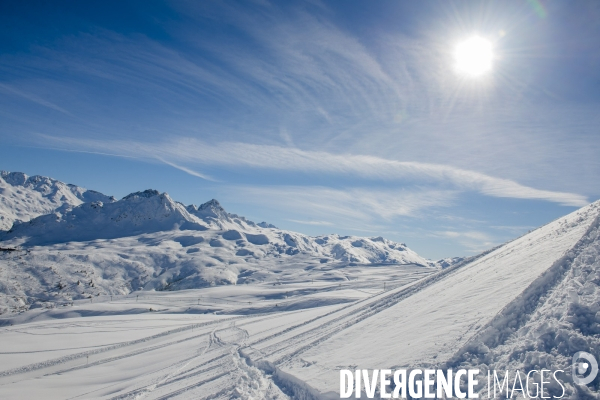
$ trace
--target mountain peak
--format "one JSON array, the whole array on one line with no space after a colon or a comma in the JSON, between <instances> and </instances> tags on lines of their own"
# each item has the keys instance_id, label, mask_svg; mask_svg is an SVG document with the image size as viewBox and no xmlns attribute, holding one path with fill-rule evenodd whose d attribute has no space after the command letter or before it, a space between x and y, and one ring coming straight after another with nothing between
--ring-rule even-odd
<instances>
[{"instance_id":1,"label":"mountain peak","mask_svg":"<svg viewBox=\"0 0 600 400\"><path fill-rule=\"evenodd\" d=\"M156 190L152 189L147 189L147 190L131 193L123 198L123 200L125 200L137 197L138 198L148 198L160 195L160 192Z\"/></svg>"},{"instance_id":2,"label":"mountain peak","mask_svg":"<svg viewBox=\"0 0 600 400\"><path fill-rule=\"evenodd\" d=\"M225 211L224 209L216 199L212 199L207 202L199 206L199 210L211 209L214 210Z\"/></svg>"},{"instance_id":3,"label":"mountain peak","mask_svg":"<svg viewBox=\"0 0 600 400\"><path fill-rule=\"evenodd\" d=\"M21 172L12 172L6 171L2 170L4 171L0 171L0 176L8 183L14 186L20 186L24 185L28 178L29 177L25 174Z\"/></svg>"},{"instance_id":4,"label":"mountain peak","mask_svg":"<svg viewBox=\"0 0 600 400\"><path fill-rule=\"evenodd\" d=\"M257 226L264 228L278 229L275 225L268 223L264 221L259 223L258 222Z\"/></svg>"},{"instance_id":5,"label":"mountain peak","mask_svg":"<svg viewBox=\"0 0 600 400\"><path fill-rule=\"evenodd\" d=\"M227 218L228 214L225 210L216 199L211 199L211 200L199 206L197 212L194 214L204 219L206 217L218 219L221 218Z\"/></svg>"},{"instance_id":6,"label":"mountain peak","mask_svg":"<svg viewBox=\"0 0 600 400\"><path fill-rule=\"evenodd\" d=\"M56 208L57 213L43 215L33 219L26 224L15 224L7 233L4 240L15 238L21 243L28 245L40 245L100 239L110 239L147 233L176 230L182 229L200 231L208 229L207 225L188 212L182 204L174 201L165 193L160 193L155 190L149 189L144 191L131 193L118 201L105 203L101 201L88 202L75 206L64 204L62 208Z\"/></svg>"}]
</instances>

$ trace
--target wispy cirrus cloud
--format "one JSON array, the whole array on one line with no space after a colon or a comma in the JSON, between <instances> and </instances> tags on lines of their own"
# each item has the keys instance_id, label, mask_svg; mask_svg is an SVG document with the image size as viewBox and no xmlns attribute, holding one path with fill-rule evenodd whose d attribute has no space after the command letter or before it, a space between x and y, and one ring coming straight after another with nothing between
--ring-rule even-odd
<instances>
[{"instance_id":1,"label":"wispy cirrus cloud","mask_svg":"<svg viewBox=\"0 0 600 400\"><path fill-rule=\"evenodd\" d=\"M53 110L58 111L69 116L73 116L70 112L59 106L37 95L20 90L16 88L11 85L0 83L0 92L4 92L29 101L42 106Z\"/></svg>"},{"instance_id":2,"label":"wispy cirrus cloud","mask_svg":"<svg viewBox=\"0 0 600 400\"><path fill-rule=\"evenodd\" d=\"M127 110L127 115L117 117L123 120L146 119L146 125L185 130L180 120L204 127L202 135L211 136L213 128L221 132L231 130L230 135L276 136L281 127L289 131L285 138L292 139L301 130L305 141L315 140L347 142L365 127L377 128L383 122L387 124L407 103L427 106L428 101L412 99L415 77L407 72L406 52L414 53L415 40L396 41L393 60L383 61L358 38L333 23L298 7L285 8L274 6L263 9L224 2L214 2L201 5L179 3L172 6L186 15L186 22L170 33L176 41L169 46L141 35L128 36L104 29L64 37L53 47L35 47L29 56L0 56L0 71L19 76L35 73L40 77L37 87L51 87L49 104L64 104L78 116L104 134L109 135L119 128L112 125L115 115ZM242 37L225 33L217 37L197 33L207 15L223 20L235 27ZM78 101L90 88L102 86L108 97L98 96L85 102ZM240 132L232 127L241 115L247 132ZM100 118L99 109L115 109L110 118ZM64 74L65 69L69 71L67 80L52 78Z\"/></svg>"},{"instance_id":3,"label":"wispy cirrus cloud","mask_svg":"<svg viewBox=\"0 0 600 400\"><path fill-rule=\"evenodd\" d=\"M308 221L320 221L333 218L363 225L372 221L384 219L390 220L402 216L417 216L425 209L433 207L445 207L450 205L455 198L456 192L430 189L414 189L410 190L398 189L364 188L350 188L338 189L316 186L237 186L228 188L223 188L219 191L228 198L243 198L245 202L276 208L297 215L304 215Z\"/></svg>"},{"instance_id":4,"label":"wispy cirrus cloud","mask_svg":"<svg viewBox=\"0 0 600 400\"><path fill-rule=\"evenodd\" d=\"M368 40L336 23L328 7L271 4L262 6L226 2L180 3L170 5L185 18L168 32L173 42L157 41L143 35L128 35L101 28L60 38L54 46L34 47L25 55L0 55L0 72L15 78L9 89L0 89L8 97L20 97L77 117L56 122L29 109L3 103L3 119L15 122L5 129L6 135L22 136L23 131L39 131L57 135L76 131L80 137L121 137L155 144L165 132L211 141L224 140L232 143L247 142L267 144L282 143L316 153L377 155L381 160L416 160L422 165L388 165L394 178L399 170L420 169L422 176L446 174L447 182L470 182L482 193L493 196L550 200L556 204L581 205L586 199L569 192L579 192L591 195L600 169L597 154L599 148L593 132L598 123L597 110L591 106L543 107L532 102L513 102L511 96L523 94L511 91L493 101L500 87L487 87L485 101L478 99L448 71L446 56L452 44L439 35L435 42L400 33L379 32ZM197 32L208 19L223 21L236 29L213 32ZM509 178L506 183L475 176L458 178L459 170ZM424 165L445 164L450 157L455 170L424 171ZM177 158L163 158L196 172ZM362 166L378 163L360 159ZM546 192L536 186L553 189ZM307 158L303 153L294 157Z\"/></svg>"},{"instance_id":5,"label":"wispy cirrus cloud","mask_svg":"<svg viewBox=\"0 0 600 400\"><path fill-rule=\"evenodd\" d=\"M293 148L268 145L260 145L235 142L225 142L210 144L191 138L174 138L167 141L154 143L112 140L101 140L45 136L41 136L55 145L61 145L71 149L102 151L129 156L135 155L139 157L172 160L198 165L210 165L303 172L308 174L323 173L334 175L349 175L364 179L405 184L436 185L446 189L478 192L487 196L509 198L542 200L569 206L582 206L588 203L587 198L579 194L539 189L524 185L509 179L495 177L475 171L458 168L448 165L417 162L392 160L369 155L337 154L321 151L310 151ZM197 173L201 178L205 175Z\"/></svg>"}]
</instances>

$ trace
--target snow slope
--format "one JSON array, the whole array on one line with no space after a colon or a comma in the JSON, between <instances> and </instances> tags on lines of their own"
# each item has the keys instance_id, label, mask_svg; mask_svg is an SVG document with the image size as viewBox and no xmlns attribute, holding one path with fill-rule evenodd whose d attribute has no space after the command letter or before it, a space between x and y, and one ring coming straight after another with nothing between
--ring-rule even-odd
<instances>
[{"instance_id":1,"label":"snow slope","mask_svg":"<svg viewBox=\"0 0 600 400\"><path fill-rule=\"evenodd\" d=\"M276 362L281 370L293 375L322 393L332 392L338 388L332 385L338 378L337 370L341 367L357 366L364 369L442 366L451 360L457 348L461 348L509 304L513 302L572 249L597 220L600 203L597 202L532 232L462 267L453 269L441 279L434 281L405 299L401 297L397 300L390 296L387 306L375 316L356 323L343 331L291 357L283 358L276 354L264 358L270 362ZM503 334L497 329L489 329L489 335L493 338ZM520 315L521 309L517 306L512 315ZM363 350L365 342L370 344L368 350ZM503 323L503 329L510 329Z\"/></svg>"},{"instance_id":2,"label":"snow slope","mask_svg":"<svg viewBox=\"0 0 600 400\"><path fill-rule=\"evenodd\" d=\"M589 385L585 386L571 384L571 371L570 366L573 355L578 351L585 351L596 356L600 355L600 218L597 217L583 237L539 279L530 286L472 338L455 355L448 366L475 366L485 371L490 370L519 370L523 371L547 369L553 370L564 369L568 398L598 398L600 394L600 376ZM549 385L552 395L559 397L563 391L557 384ZM570 230L569 222L563 220L558 230Z\"/></svg>"},{"instance_id":3,"label":"snow slope","mask_svg":"<svg viewBox=\"0 0 600 400\"><path fill-rule=\"evenodd\" d=\"M565 398L584 399L599 398L598 381L586 387L568 384L569 359L576 350L598 354L600 287L600 201L501 246L441 270L407 265L347 265L322 271L291 269L280 273L297 279L268 280L174 292L142 291L112 299L102 296L49 310L38 309L0 319L0 357L0 398L205 399L323 399L339 397L339 368L475 367L485 369L552 367L567 370ZM347 280L329 280L328 271L346 273Z\"/></svg>"},{"instance_id":4,"label":"snow slope","mask_svg":"<svg viewBox=\"0 0 600 400\"><path fill-rule=\"evenodd\" d=\"M331 235L326 243L296 252L297 248L285 245L285 238L293 233L279 231L267 232L269 244L254 244L245 239L249 233L242 233L243 238L233 241L222 238L232 231L209 230L205 231L169 231L108 240L99 240L32 247L22 251L0 253L0 312L25 310L31 307L50 307L54 302L62 303L91 296L127 294L136 290L176 290L207 287L218 285L237 285L258 282L308 282L318 280L343 283L360 277L354 266L364 265L376 269L382 266L399 264L349 263L343 259L348 254L332 253L330 248L343 245L351 239L340 239ZM386 245L375 240L373 247ZM313 241L325 238L306 238Z\"/></svg>"},{"instance_id":5,"label":"snow slope","mask_svg":"<svg viewBox=\"0 0 600 400\"><path fill-rule=\"evenodd\" d=\"M0 230L9 230L13 223L27 221L41 215L50 213L64 205L76 206L86 202L99 201L106 203L116 200L99 192L85 189L74 185L64 183L51 178L40 176L33 176L29 177L25 174L20 172L14 172L0 171Z\"/></svg>"}]
</instances>

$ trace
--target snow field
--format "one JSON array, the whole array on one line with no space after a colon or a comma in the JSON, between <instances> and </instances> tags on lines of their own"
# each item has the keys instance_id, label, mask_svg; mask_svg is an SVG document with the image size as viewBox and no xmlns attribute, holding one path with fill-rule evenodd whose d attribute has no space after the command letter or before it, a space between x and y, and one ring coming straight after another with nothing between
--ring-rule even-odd
<instances>
[{"instance_id":1,"label":"snow field","mask_svg":"<svg viewBox=\"0 0 600 400\"><path fill-rule=\"evenodd\" d=\"M223 286L173 292L140 292L144 299L127 298L95 303L81 303L74 306L33 310L7 319L0 333L0 353L10 351L0 374L0 397L24 396L34 398L42 393L48 398L287 398L270 375L251 363L243 351L287 332L300 332L300 327L315 320L326 319L338 309L384 293L381 279L347 281L342 289L336 282L318 281L312 283L284 282L254 285ZM428 275L423 272L432 270L416 266L396 266L388 286L402 286ZM354 272L363 276L391 271L392 266L355 267ZM206 312L202 307L218 307L217 315L191 313L197 304L184 303L201 297L204 302L194 312ZM306 304L306 298L313 299L314 307L290 311L294 304ZM31 353L30 342L35 335L45 338ZM261 312L249 313L245 301L250 301ZM330 298L338 299L339 305L327 305Z\"/></svg>"}]
</instances>

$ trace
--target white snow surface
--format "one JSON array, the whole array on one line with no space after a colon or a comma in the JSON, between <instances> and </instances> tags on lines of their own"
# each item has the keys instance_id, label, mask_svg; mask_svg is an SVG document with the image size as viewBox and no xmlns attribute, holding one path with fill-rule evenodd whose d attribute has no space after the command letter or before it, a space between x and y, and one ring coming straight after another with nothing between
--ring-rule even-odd
<instances>
[{"instance_id":1,"label":"white snow surface","mask_svg":"<svg viewBox=\"0 0 600 400\"><path fill-rule=\"evenodd\" d=\"M99 192L85 189L74 185L64 183L54 179L42 176L34 176L28 177L25 173L17 172L0 171L0 231L10 229L15 222L23 222L39 216L50 213L64 205L76 206L86 202L99 201L106 203L116 200Z\"/></svg>"},{"instance_id":2,"label":"white snow surface","mask_svg":"<svg viewBox=\"0 0 600 400\"><path fill-rule=\"evenodd\" d=\"M448 366L472 368L477 365L485 374L487 370L509 371L525 371L546 369L553 370L564 369L563 379L567 388L565 398L600 399L600 376L589 385L573 385L571 375L572 356L580 350L600 357L600 217L597 217L584 236L535 282L522 293L469 341L452 359ZM559 222L557 231L571 230L573 222L564 219ZM560 397L563 390L553 382L549 385L550 395Z\"/></svg>"},{"instance_id":3,"label":"white snow surface","mask_svg":"<svg viewBox=\"0 0 600 400\"><path fill-rule=\"evenodd\" d=\"M226 213L214 202L202 207L184 207L163 194L143 192L95 210L85 204L19 228L8 234L9 243L21 248L0 254L0 279L6 309L23 309L0 317L0 398L91 399L339 399L339 369L462 368L527 370L544 368L564 370L565 399L592 399L600 397L600 377L588 386L573 385L570 380L571 357L578 350L600 355L600 201L590 205L494 249L441 268L425 268L419 263L352 262L349 257L374 257L399 246L383 239L330 236L315 238L258 225ZM111 236L77 242L70 234L81 220L95 224L98 235ZM44 234L47 228L66 233L59 242ZM141 209L155 212L146 220L135 212ZM560 395L560 389L551 385L549 395ZM109 218L126 213L119 222ZM114 234L113 223L124 233ZM126 207L136 201L144 207ZM72 225L71 231L54 227ZM480 384L480 397L487 397ZM141 227L149 232L135 233Z\"/></svg>"}]
</instances>

